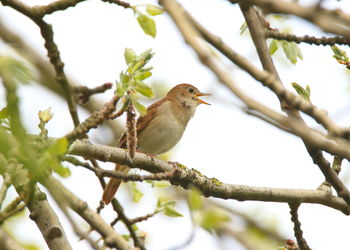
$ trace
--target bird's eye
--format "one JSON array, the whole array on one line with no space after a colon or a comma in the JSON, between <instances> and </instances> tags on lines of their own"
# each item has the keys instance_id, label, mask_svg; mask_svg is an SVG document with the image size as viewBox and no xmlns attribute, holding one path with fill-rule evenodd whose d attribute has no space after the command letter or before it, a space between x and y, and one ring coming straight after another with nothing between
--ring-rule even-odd
<instances>
[{"instance_id":1,"label":"bird's eye","mask_svg":"<svg viewBox=\"0 0 350 250\"><path fill-rule=\"evenodd\" d=\"M193 94L194 90L193 88L189 88L188 90L191 94L192 92Z\"/></svg>"}]
</instances>

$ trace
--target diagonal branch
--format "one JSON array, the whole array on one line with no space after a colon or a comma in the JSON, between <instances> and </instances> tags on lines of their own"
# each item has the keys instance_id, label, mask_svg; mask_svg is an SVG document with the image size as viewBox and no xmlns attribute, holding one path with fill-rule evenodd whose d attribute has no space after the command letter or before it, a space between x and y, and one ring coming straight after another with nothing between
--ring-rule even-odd
<instances>
[{"instance_id":1,"label":"diagonal branch","mask_svg":"<svg viewBox=\"0 0 350 250\"><path fill-rule=\"evenodd\" d=\"M64 96L62 89L56 82L55 78L55 74L50 66L51 65L47 63L47 59L42 56L31 47L19 36L11 29L5 25L5 24L0 18L0 36L4 41L12 46L17 52L19 54L27 59L35 68L39 73L39 83L46 88L51 91L61 96ZM95 98L92 97L83 107L91 112L93 112L103 106L104 104ZM120 124L114 121L108 120L104 122L111 128L115 138L119 138L121 132L121 128ZM70 81L70 85L74 88L78 86L78 84Z\"/></svg>"},{"instance_id":2,"label":"diagonal branch","mask_svg":"<svg viewBox=\"0 0 350 250\"><path fill-rule=\"evenodd\" d=\"M326 32L333 33L350 38L350 31L348 28L350 24L350 16L340 10L330 10L323 8L317 4L312 6L308 6L306 7L299 4L298 2L294 1L268 0L228 0L232 3L239 3L259 6L263 9L265 13L278 13L297 16L310 22L318 26Z\"/></svg>"},{"instance_id":3,"label":"diagonal branch","mask_svg":"<svg viewBox=\"0 0 350 250\"><path fill-rule=\"evenodd\" d=\"M160 2L171 16L183 35L187 43L195 50L203 64L207 65L216 75L222 83L223 83L250 108L260 112L284 126L293 128L293 133L301 137L306 143L306 145L310 144L314 147L307 147L313 162L319 166L327 181L331 183L340 197L344 198L347 203L350 204L350 193L346 186L341 181L335 172L331 169L329 164L322 155L322 152L317 148L324 149L327 143L328 151L335 146L334 142L330 141L325 138L320 138L304 132L309 131L303 120L299 118L298 113L291 109L288 113L291 116L287 119L249 97L237 88L229 76L229 72L226 72L217 65L209 50L205 45L197 31L192 26L186 17L188 16L176 1L162 0ZM319 110L309 102L308 102L286 90L280 81L276 80L275 75L264 71L260 71L243 58L226 46L225 48L230 51L235 62L242 64L252 72L256 79L260 81L274 91L280 99L286 101L287 104L294 108L298 106L291 99L297 100L306 105L313 110L312 115L315 119L321 118L326 120L328 125L337 126L329 117L322 112L317 115L313 112ZM265 55L262 60L264 68L270 69L276 72L271 60ZM261 41L256 48L263 54L267 47ZM258 18L254 9L248 11L249 18ZM343 151L343 147L337 147L338 155L339 151ZM261 79L257 75L266 75ZM260 27L254 27L254 31ZM254 35L258 37L259 33ZM293 99L287 98L288 96Z\"/></svg>"},{"instance_id":4,"label":"diagonal branch","mask_svg":"<svg viewBox=\"0 0 350 250\"><path fill-rule=\"evenodd\" d=\"M70 208L81 217L95 230L103 237L105 242L108 247L113 247L121 250L125 250L134 249L125 241L123 237L115 232L112 227L105 222L101 217L101 216L91 209L85 202L81 200L65 187L56 179L54 177L50 176L44 184L48 189L53 197L60 203L64 203L66 205Z\"/></svg>"},{"instance_id":5,"label":"diagonal branch","mask_svg":"<svg viewBox=\"0 0 350 250\"><path fill-rule=\"evenodd\" d=\"M252 6L248 6L244 4L240 4L241 9L243 13L250 31L250 33L256 47L259 57L264 69L275 75L276 78L279 79L278 73L274 65L266 43L265 34L265 30L261 23L261 20L258 16L256 9ZM346 186L344 185L338 177L336 172L332 169L329 162L325 159L321 150L313 145L314 144L310 144L305 140L303 140L305 146L309 154L312 159L314 164L318 166L328 182L334 187L340 197L344 198L344 199L350 206L350 193ZM285 108L287 115L291 118L298 120L301 124L305 124L298 111L289 106L289 104L283 96L278 96L280 100L282 108ZM282 88L282 81L279 81Z\"/></svg>"},{"instance_id":6,"label":"diagonal branch","mask_svg":"<svg viewBox=\"0 0 350 250\"><path fill-rule=\"evenodd\" d=\"M61 86L65 94L70 113L75 127L80 123L77 111L76 103L73 94L72 88L69 83L65 74L64 69L64 63L62 62L58 48L54 40L54 35L53 31L52 26L48 24L42 19L43 17L36 12L35 9L28 6L17 0L0 0L3 5L11 7L29 18L35 23L37 24L45 41L45 47L48 53L49 59L55 70L56 74L56 80Z\"/></svg>"}]
</instances>

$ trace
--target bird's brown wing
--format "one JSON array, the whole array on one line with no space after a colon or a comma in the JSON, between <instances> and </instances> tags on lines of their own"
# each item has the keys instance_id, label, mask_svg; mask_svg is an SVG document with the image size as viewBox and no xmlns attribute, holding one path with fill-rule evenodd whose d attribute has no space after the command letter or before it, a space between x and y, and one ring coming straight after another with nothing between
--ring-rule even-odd
<instances>
[{"instance_id":1,"label":"bird's brown wing","mask_svg":"<svg viewBox=\"0 0 350 250\"><path fill-rule=\"evenodd\" d=\"M158 106L163 102L165 98L162 99L154 103L147 108L147 111L145 115L144 116L140 116L137 120L137 126L136 124L137 134L138 134L148 125L151 120L152 116L153 118L155 114ZM117 144L117 147L121 148L125 148L127 147L126 144L127 136L125 132L124 132L120 138Z\"/></svg>"}]
</instances>

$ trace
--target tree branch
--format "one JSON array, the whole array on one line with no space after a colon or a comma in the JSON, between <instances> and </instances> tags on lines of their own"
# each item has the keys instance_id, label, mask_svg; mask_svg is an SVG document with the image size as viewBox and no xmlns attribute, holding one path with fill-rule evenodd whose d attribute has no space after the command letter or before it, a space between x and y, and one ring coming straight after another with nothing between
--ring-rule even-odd
<instances>
[{"instance_id":1,"label":"tree branch","mask_svg":"<svg viewBox=\"0 0 350 250\"><path fill-rule=\"evenodd\" d=\"M255 187L243 185L226 184L221 182L214 178L209 178L200 174L195 170L191 170L180 164L177 164L176 173L171 177L170 181L173 185L177 185L187 189L193 186L197 187L205 196L226 199L233 199L241 201L250 201L289 202L311 203L320 204L334 208L346 214L350 214L350 208L342 199L320 190L290 189L269 188ZM69 153L75 155L92 158L102 161L114 162L123 165L128 165L129 167L142 169L153 173L168 172L174 170L174 165L156 158L152 158L144 154L136 152L132 164L125 149L111 147L91 144L80 140L73 143L69 149Z\"/></svg>"},{"instance_id":2,"label":"tree branch","mask_svg":"<svg viewBox=\"0 0 350 250\"><path fill-rule=\"evenodd\" d=\"M95 230L103 237L105 242L108 247L114 247L121 250L125 250L134 249L125 241L123 237L116 233L111 226L106 223L101 217L101 216L88 207L88 205L77 197L65 187L56 179L50 176L44 184L48 189L57 202L65 204L81 217Z\"/></svg>"},{"instance_id":3,"label":"tree branch","mask_svg":"<svg viewBox=\"0 0 350 250\"><path fill-rule=\"evenodd\" d=\"M56 82L55 78L55 74L50 66L51 65L47 63L47 59L41 56L20 37L16 34L9 28L0 20L0 36L4 41L12 46L17 52L19 54L27 59L30 63L34 65L39 74L39 78L38 80L40 84L49 90L61 96L64 96L62 89ZM93 97L82 107L93 113L96 110L101 108L105 104ZM104 122L111 128L113 134L113 138L119 138L122 130L120 124L114 121L108 120ZM74 89L79 84L69 81Z\"/></svg>"},{"instance_id":4,"label":"tree branch","mask_svg":"<svg viewBox=\"0 0 350 250\"><path fill-rule=\"evenodd\" d=\"M301 250L311 250L303 236L303 232L301 228L301 224L298 218L298 209L300 205L301 204L295 203L289 203L291 218L291 220L294 224L294 234L297 240L298 245L300 249Z\"/></svg>"},{"instance_id":5,"label":"tree branch","mask_svg":"<svg viewBox=\"0 0 350 250\"><path fill-rule=\"evenodd\" d=\"M224 72L216 63L210 52L201 39L197 32L186 19L188 16L176 1L161 0L160 2L171 16L183 35L185 39L197 53L202 62L206 65L216 74L220 81L229 87L233 93L237 95L249 108L257 110L270 118L276 121L283 126L293 128L293 133L301 137L305 143L314 163L318 165L325 176L326 180L330 182L334 187L339 195L350 205L350 193L347 188L340 180L334 171L332 170L320 151L316 149L324 149L326 144L328 149L333 148L335 142L325 140L324 143L320 143L320 140L327 139L314 136L304 132L310 131L304 122L299 118L298 114L289 108L291 116L287 119L275 112L247 96L236 87L229 76L229 72ZM245 59L234 52L226 45L226 49L231 52L232 57L238 64L244 62L245 70L252 72L255 74L268 76L260 80L258 76L256 79L260 81L276 93L280 100L284 100L289 105L293 108L301 107L299 102L296 106L292 99L307 105L312 111L313 116L317 121L320 118L327 122L327 126L333 125L330 133L334 132L333 127L335 126L341 130L335 123L333 123L325 113L315 113L318 109L310 103L286 90L280 81L276 80L274 74L259 70L252 65ZM263 60L264 67L274 70L273 62L266 57L268 56L263 56ZM258 52L262 54L267 53L266 43L265 45L259 43ZM247 13L251 18L258 19L256 13L253 9ZM343 151L343 147L337 147L337 156L340 151ZM253 33L259 28L254 26ZM314 147L307 147L311 145ZM254 35L259 36L259 34Z\"/></svg>"},{"instance_id":6,"label":"tree branch","mask_svg":"<svg viewBox=\"0 0 350 250\"><path fill-rule=\"evenodd\" d=\"M310 6L306 7L301 5L294 1L268 0L228 0L232 3L240 3L252 5L256 5L262 8L265 13L278 13L292 15L297 16L310 22L318 26L326 32L330 33L334 33L339 35L344 36L350 39L350 31L348 28L350 25L350 16L338 9L336 10L329 10L325 9L318 5Z\"/></svg>"},{"instance_id":7,"label":"tree branch","mask_svg":"<svg viewBox=\"0 0 350 250\"><path fill-rule=\"evenodd\" d=\"M0 249L7 250L23 250L23 248L7 233L4 229L0 228L0 245L2 248Z\"/></svg>"},{"instance_id":8,"label":"tree branch","mask_svg":"<svg viewBox=\"0 0 350 250\"><path fill-rule=\"evenodd\" d=\"M45 47L48 53L48 56L52 65L53 65L56 73L56 80L61 86L64 92L72 119L75 127L80 123L78 115L75 101L71 87L66 77L64 70L64 63L62 62L58 48L53 38L54 35L53 30L51 25L47 24L37 12L32 8L28 6L17 0L10 1L8 0L0 0L3 5L9 6L28 17L35 23L37 24L45 41Z\"/></svg>"},{"instance_id":9,"label":"tree branch","mask_svg":"<svg viewBox=\"0 0 350 250\"><path fill-rule=\"evenodd\" d=\"M307 35L303 36L297 36L293 34L287 33L283 33L276 30L266 30L265 35L268 38L272 38L278 40L283 40L291 42L300 43L306 43L312 45L321 45L326 46L330 45L331 46L336 44L341 45L350 45L350 42L348 38L336 36L334 37L319 37L319 38L312 36Z\"/></svg>"}]
</instances>

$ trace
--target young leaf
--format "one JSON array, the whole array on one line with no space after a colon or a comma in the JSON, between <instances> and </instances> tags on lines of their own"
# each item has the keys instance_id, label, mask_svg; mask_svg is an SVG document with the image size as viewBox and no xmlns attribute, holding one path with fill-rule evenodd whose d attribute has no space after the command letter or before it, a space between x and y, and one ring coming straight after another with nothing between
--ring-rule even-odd
<instances>
[{"instance_id":1,"label":"young leaf","mask_svg":"<svg viewBox=\"0 0 350 250\"><path fill-rule=\"evenodd\" d=\"M183 215L177 211L172 207L170 206L166 206L164 210L164 215L171 217L183 217Z\"/></svg>"},{"instance_id":2,"label":"young leaf","mask_svg":"<svg viewBox=\"0 0 350 250\"><path fill-rule=\"evenodd\" d=\"M53 166L53 170L62 177L66 178L70 176L71 174L71 172L69 168L62 165L58 163L54 165Z\"/></svg>"},{"instance_id":3,"label":"young leaf","mask_svg":"<svg viewBox=\"0 0 350 250\"><path fill-rule=\"evenodd\" d=\"M145 84L141 81L136 80L136 88L135 86L136 91L145 96L150 98L154 97L154 94L152 88L151 88L147 85Z\"/></svg>"},{"instance_id":4,"label":"young leaf","mask_svg":"<svg viewBox=\"0 0 350 250\"><path fill-rule=\"evenodd\" d=\"M0 56L0 76L6 80L11 81L15 83L20 83L25 84L30 82L30 80L33 80L33 75L31 69L29 69L25 63L10 56Z\"/></svg>"},{"instance_id":5,"label":"young leaf","mask_svg":"<svg viewBox=\"0 0 350 250\"><path fill-rule=\"evenodd\" d=\"M53 142L53 143L48 149L48 153L52 156L59 156L63 155L67 152L68 146L68 141L66 137L62 137Z\"/></svg>"},{"instance_id":6,"label":"young leaf","mask_svg":"<svg viewBox=\"0 0 350 250\"><path fill-rule=\"evenodd\" d=\"M151 181L151 183L152 187L159 188L165 188L170 186L170 183L167 181Z\"/></svg>"},{"instance_id":7,"label":"young leaf","mask_svg":"<svg viewBox=\"0 0 350 250\"><path fill-rule=\"evenodd\" d=\"M143 194L138 188L136 183L134 182L131 184L132 188L132 198L135 203L139 202L143 195Z\"/></svg>"},{"instance_id":8,"label":"young leaf","mask_svg":"<svg viewBox=\"0 0 350 250\"><path fill-rule=\"evenodd\" d=\"M165 11L162 8L155 5L149 4L147 4L146 7L146 11L149 15L154 16L162 14Z\"/></svg>"},{"instance_id":9,"label":"young leaf","mask_svg":"<svg viewBox=\"0 0 350 250\"><path fill-rule=\"evenodd\" d=\"M149 17L146 15L140 13L137 18L137 20L139 24L143 30L145 34L152 36L154 39L156 35L156 25L153 19Z\"/></svg>"},{"instance_id":10,"label":"young leaf","mask_svg":"<svg viewBox=\"0 0 350 250\"><path fill-rule=\"evenodd\" d=\"M124 52L124 56L126 64L128 65L135 61L136 58L136 54L134 50L130 48L125 48Z\"/></svg>"},{"instance_id":11,"label":"young leaf","mask_svg":"<svg viewBox=\"0 0 350 250\"><path fill-rule=\"evenodd\" d=\"M291 83L293 87L300 96L309 101L310 101L310 97L311 91L309 85L306 86L306 88L305 90L302 86L295 82L293 82Z\"/></svg>"},{"instance_id":12,"label":"young leaf","mask_svg":"<svg viewBox=\"0 0 350 250\"><path fill-rule=\"evenodd\" d=\"M203 204L203 197L201 196L201 192L197 189L196 188L192 188L189 192L188 197L188 202L189 206L192 211L194 210L198 210L198 209L202 208Z\"/></svg>"},{"instance_id":13,"label":"young leaf","mask_svg":"<svg viewBox=\"0 0 350 250\"><path fill-rule=\"evenodd\" d=\"M228 213L223 210L215 208L211 208L213 209L206 210L203 215L202 219L200 223L200 226L209 231L217 229L222 223L229 222L231 219Z\"/></svg>"},{"instance_id":14,"label":"young leaf","mask_svg":"<svg viewBox=\"0 0 350 250\"><path fill-rule=\"evenodd\" d=\"M124 88L122 83L118 83L117 85L116 92L119 97L125 96L124 95L126 91L126 88Z\"/></svg>"},{"instance_id":15,"label":"young leaf","mask_svg":"<svg viewBox=\"0 0 350 250\"><path fill-rule=\"evenodd\" d=\"M152 72L148 71L139 71L139 72L135 74L134 78L137 80L143 80L149 78L151 75L152 77Z\"/></svg>"},{"instance_id":16,"label":"young leaf","mask_svg":"<svg viewBox=\"0 0 350 250\"><path fill-rule=\"evenodd\" d=\"M347 65L349 63L349 59L346 52L342 50L338 47L335 45L330 47L332 48L332 49L334 53L333 57L341 64L343 64Z\"/></svg>"},{"instance_id":17,"label":"young leaf","mask_svg":"<svg viewBox=\"0 0 350 250\"><path fill-rule=\"evenodd\" d=\"M272 55L277 51L278 47L278 40L274 39L273 39L270 44L269 47L269 51L270 55Z\"/></svg>"},{"instance_id":18,"label":"young leaf","mask_svg":"<svg viewBox=\"0 0 350 250\"><path fill-rule=\"evenodd\" d=\"M132 98L132 102L134 106L141 116L144 116L146 114L147 110L147 108L136 100L134 99L136 98Z\"/></svg>"},{"instance_id":19,"label":"young leaf","mask_svg":"<svg viewBox=\"0 0 350 250\"><path fill-rule=\"evenodd\" d=\"M4 107L4 108L0 110L0 120L2 120L9 119L10 117L7 107Z\"/></svg>"},{"instance_id":20,"label":"young leaf","mask_svg":"<svg viewBox=\"0 0 350 250\"><path fill-rule=\"evenodd\" d=\"M298 63L297 62L297 58L298 58L302 59L302 55L300 50L295 42L293 42L281 41L282 47L288 59L294 64Z\"/></svg>"},{"instance_id":21,"label":"young leaf","mask_svg":"<svg viewBox=\"0 0 350 250\"><path fill-rule=\"evenodd\" d=\"M156 210L162 211L161 210L166 206L174 206L176 202L177 201L166 199L168 198L160 197L159 196L157 203Z\"/></svg>"}]
</instances>

